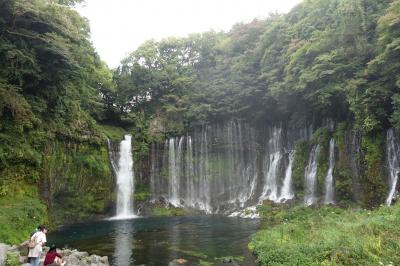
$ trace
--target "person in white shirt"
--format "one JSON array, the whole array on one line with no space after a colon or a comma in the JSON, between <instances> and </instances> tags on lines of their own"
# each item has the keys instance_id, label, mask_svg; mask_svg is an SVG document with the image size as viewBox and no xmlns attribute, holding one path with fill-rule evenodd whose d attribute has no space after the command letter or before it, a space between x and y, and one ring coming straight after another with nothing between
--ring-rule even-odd
<instances>
[{"instance_id":1,"label":"person in white shirt","mask_svg":"<svg viewBox=\"0 0 400 266\"><path fill-rule=\"evenodd\" d=\"M29 248L29 252L28 257L30 257L30 262L32 266L39 266L40 260L41 255L43 251L43 245L47 242L46 235L48 231L48 229L44 226L39 226L39 231L36 232L36 233L31 236L31 240L33 240L35 244L34 248Z\"/></svg>"}]
</instances>

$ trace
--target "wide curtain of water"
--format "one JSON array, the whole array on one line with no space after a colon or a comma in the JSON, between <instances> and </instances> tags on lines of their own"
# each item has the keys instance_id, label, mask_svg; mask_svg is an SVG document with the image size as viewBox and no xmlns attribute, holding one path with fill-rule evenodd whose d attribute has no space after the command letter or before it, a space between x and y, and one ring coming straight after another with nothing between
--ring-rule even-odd
<instances>
[{"instance_id":1,"label":"wide curtain of water","mask_svg":"<svg viewBox=\"0 0 400 266\"><path fill-rule=\"evenodd\" d=\"M294 198L292 175L292 166L294 158L294 143L298 140L307 140L312 132L311 128L291 130L278 125L264 128L256 128L243 121L232 120L224 123L199 127L183 136L169 138L165 140L164 144L153 143L151 147L150 160L150 185L153 201L166 202L174 206L200 209L207 213L231 214L236 211L257 205L264 200L270 200L276 202L282 202Z\"/></svg>"}]
</instances>

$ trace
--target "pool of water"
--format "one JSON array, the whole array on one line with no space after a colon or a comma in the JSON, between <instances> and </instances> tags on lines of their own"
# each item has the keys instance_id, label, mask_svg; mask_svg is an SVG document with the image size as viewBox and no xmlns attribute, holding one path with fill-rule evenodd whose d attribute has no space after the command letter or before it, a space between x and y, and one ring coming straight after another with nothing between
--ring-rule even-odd
<instances>
[{"instance_id":1,"label":"pool of water","mask_svg":"<svg viewBox=\"0 0 400 266\"><path fill-rule=\"evenodd\" d=\"M257 229L259 225L259 220L209 216L199 216L197 217L163 217L139 218L128 220L109 220L69 226L48 235L48 243L54 243L59 247L68 247L103 256L108 256L112 265L120 266L135 265L155 265L159 266L166 265L174 259L183 258L189 261L189 265L199 265L201 261L208 262L218 262L224 257L236 257L241 265L255 265L254 257L250 253L247 247L250 237Z\"/></svg>"}]
</instances>

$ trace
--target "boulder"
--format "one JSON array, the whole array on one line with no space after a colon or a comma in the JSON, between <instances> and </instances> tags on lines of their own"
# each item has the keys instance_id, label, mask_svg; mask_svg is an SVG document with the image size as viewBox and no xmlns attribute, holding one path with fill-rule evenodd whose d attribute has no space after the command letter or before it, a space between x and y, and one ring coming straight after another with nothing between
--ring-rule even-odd
<instances>
[{"instance_id":1,"label":"boulder","mask_svg":"<svg viewBox=\"0 0 400 266\"><path fill-rule=\"evenodd\" d=\"M66 265L82 266L86 266L88 264L85 264L78 259L77 257L73 255L70 255L66 257L63 257L63 259L66 263Z\"/></svg>"},{"instance_id":2,"label":"boulder","mask_svg":"<svg viewBox=\"0 0 400 266\"><path fill-rule=\"evenodd\" d=\"M89 256L90 255L86 252L80 252L75 250L75 252L73 252L73 255L79 259L81 260Z\"/></svg>"},{"instance_id":3,"label":"boulder","mask_svg":"<svg viewBox=\"0 0 400 266\"><path fill-rule=\"evenodd\" d=\"M8 246L4 244L1 243L0 246L0 266L5 266L6 257L7 257Z\"/></svg>"}]
</instances>

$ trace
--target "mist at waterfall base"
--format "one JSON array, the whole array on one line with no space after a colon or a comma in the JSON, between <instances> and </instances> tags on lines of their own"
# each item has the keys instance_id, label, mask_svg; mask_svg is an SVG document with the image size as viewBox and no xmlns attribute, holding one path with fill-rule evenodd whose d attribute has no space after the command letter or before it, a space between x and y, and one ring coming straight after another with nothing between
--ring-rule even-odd
<instances>
[{"instance_id":1,"label":"mist at waterfall base","mask_svg":"<svg viewBox=\"0 0 400 266\"><path fill-rule=\"evenodd\" d=\"M199 216L195 217L168 217L140 218L128 220L108 220L70 226L62 228L62 230L48 235L48 243L54 243L60 247L66 246L91 253L109 257L111 264L116 266L139 265L166 265L174 259L183 258L189 261L189 265L199 265L200 259L204 261L211 261L215 258L234 256L244 256L243 265L256 265L253 257L249 252L247 245L250 240L250 236L256 231L259 225L259 220L236 218L231 218L219 216Z\"/></svg>"}]
</instances>

